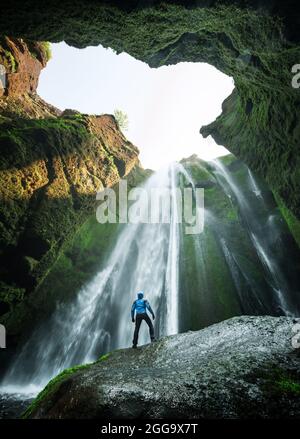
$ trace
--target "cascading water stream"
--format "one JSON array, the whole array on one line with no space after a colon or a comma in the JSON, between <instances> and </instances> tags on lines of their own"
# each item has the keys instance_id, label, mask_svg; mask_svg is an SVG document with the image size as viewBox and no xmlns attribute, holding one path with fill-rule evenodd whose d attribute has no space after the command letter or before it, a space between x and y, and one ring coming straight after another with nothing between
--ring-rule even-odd
<instances>
[{"instance_id":1,"label":"cascading water stream","mask_svg":"<svg viewBox=\"0 0 300 439\"><path fill-rule=\"evenodd\" d=\"M144 186L148 193L153 189L168 189L170 193L170 222L127 224L123 226L109 260L88 285L79 292L73 303L60 305L49 320L38 327L24 346L3 380L1 390L5 392L35 392L43 387L51 378L70 366L87 363L94 361L102 354L117 348L130 346L134 329L130 319L131 303L135 300L137 291L144 290L145 294L156 314L155 327L157 336L173 334L178 332L178 304L179 300L178 279L178 272L180 237L179 213L176 198L177 175L184 170L181 164L175 163L150 176ZM149 335L146 329L140 331L139 344L144 344L149 341ZM141 208L143 214L148 213L150 195ZM158 218L161 213L152 209L160 209L159 202L152 207L151 214Z\"/></svg>"},{"instance_id":2,"label":"cascading water stream","mask_svg":"<svg viewBox=\"0 0 300 439\"><path fill-rule=\"evenodd\" d=\"M274 246L285 242L283 230L275 210L270 211L260 188L254 177L244 165L246 185L240 187L231 173L218 159L206 165L200 161L175 163L153 174L143 185L148 194L153 189L167 189L170 194L169 205L170 219L164 222L160 203L152 203L151 195L139 204L141 219L149 214L149 199L151 199L151 218L157 218L151 223L142 221L120 225L114 248L93 279L80 290L72 302L60 304L50 318L38 327L19 351L2 381L0 390L4 393L36 393L54 376L68 367L95 361L99 356L115 349L131 345L134 327L131 323L130 308L138 290L143 290L156 314L155 331L158 337L205 326L235 315L246 314L296 314L291 297L291 285L286 278L277 253L271 254ZM204 209L205 226L204 233L186 236L179 220L180 213L177 202L178 188L191 187L195 196L197 189L205 178L210 181L211 192L206 195L210 201ZM144 325L139 334L139 345L149 342L148 328ZM258 206L262 214L258 219L252 207ZM227 216L229 212L240 212L233 218ZM241 244L240 238L246 242Z\"/></svg>"},{"instance_id":3,"label":"cascading water stream","mask_svg":"<svg viewBox=\"0 0 300 439\"><path fill-rule=\"evenodd\" d=\"M248 169L248 173L250 182L250 184L255 195L258 197L262 198L262 194L260 189L259 188L257 183L250 169Z\"/></svg>"},{"instance_id":4,"label":"cascading water stream","mask_svg":"<svg viewBox=\"0 0 300 439\"><path fill-rule=\"evenodd\" d=\"M168 252L166 276L166 285L167 307L166 329L164 332L170 334L174 334L178 333L178 272L180 235L179 230L179 216L176 192L176 178L174 166L171 169L171 206L172 214L171 218L169 239Z\"/></svg>"},{"instance_id":5,"label":"cascading water stream","mask_svg":"<svg viewBox=\"0 0 300 439\"><path fill-rule=\"evenodd\" d=\"M266 237L262 232L262 224L257 219L246 199L239 189L232 177L224 165L217 159L212 161L215 168L215 175L218 180L222 179L222 183L227 185L231 193L235 198L240 210L240 212L247 227L250 239L251 239L256 250L258 256L266 270L269 279L270 285L275 294L277 303L284 315L291 316L295 315L295 313L292 305L289 301L289 292L284 274L269 250L269 246ZM258 197L263 205L264 201L259 188L252 173L248 169L248 175L252 189L256 196ZM272 227L270 223L268 227Z\"/></svg>"}]
</instances>

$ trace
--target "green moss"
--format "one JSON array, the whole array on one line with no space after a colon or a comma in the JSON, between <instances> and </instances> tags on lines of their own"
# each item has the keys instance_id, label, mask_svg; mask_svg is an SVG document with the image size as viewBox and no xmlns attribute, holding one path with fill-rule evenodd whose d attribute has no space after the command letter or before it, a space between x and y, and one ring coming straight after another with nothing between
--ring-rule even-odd
<instances>
[{"instance_id":1,"label":"green moss","mask_svg":"<svg viewBox=\"0 0 300 439\"><path fill-rule=\"evenodd\" d=\"M239 306L236 299L235 292L235 288L218 241L218 238L208 226L201 235L183 235L182 240L182 247L180 266L181 273L180 280L180 290L185 303L187 307L182 318L186 320L184 324L186 329L197 330L215 322L223 320L239 313Z\"/></svg>"},{"instance_id":2,"label":"green moss","mask_svg":"<svg viewBox=\"0 0 300 439\"><path fill-rule=\"evenodd\" d=\"M236 161L236 157L232 154L230 154L223 156L218 158L218 159L223 165L227 167L232 164L232 163Z\"/></svg>"},{"instance_id":3,"label":"green moss","mask_svg":"<svg viewBox=\"0 0 300 439\"><path fill-rule=\"evenodd\" d=\"M96 274L103 262L108 258L110 250L117 237L117 232L118 224L98 224L94 213L79 229L69 242L68 241L53 266L47 263L45 264L51 267L50 271L38 288L37 295L33 298L35 308L38 303L40 308L49 310L54 307L57 300L57 292L64 291L59 300L67 301L73 298L77 291Z\"/></svg>"},{"instance_id":4,"label":"green moss","mask_svg":"<svg viewBox=\"0 0 300 439\"><path fill-rule=\"evenodd\" d=\"M46 60L47 62L52 58L51 43L44 41L46 42L41 42L40 45L46 57Z\"/></svg>"},{"instance_id":5,"label":"green moss","mask_svg":"<svg viewBox=\"0 0 300 439\"><path fill-rule=\"evenodd\" d=\"M108 353L103 355L96 361L98 362L107 360L111 354L112 353Z\"/></svg>"},{"instance_id":6,"label":"green moss","mask_svg":"<svg viewBox=\"0 0 300 439\"><path fill-rule=\"evenodd\" d=\"M283 376L277 380L275 384L279 391L286 393L291 393L300 396L300 381L296 381L290 377L288 376Z\"/></svg>"},{"instance_id":7,"label":"green moss","mask_svg":"<svg viewBox=\"0 0 300 439\"><path fill-rule=\"evenodd\" d=\"M11 73L15 73L17 72L18 64L13 55L10 51L6 50L4 51L8 64L9 69L10 67L10 71Z\"/></svg>"},{"instance_id":8,"label":"green moss","mask_svg":"<svg viewBox=\"0 0 300 439\"><path fill-rule=\"evenodd\" d=\"M283 198L287 207L296 217L300 215L299 208L300 179L299 177L300 161L297 153L298 145L296 138L290 138L290 132L299 130L297 123L294 119L292 108L296 104L291 97L287 97L284 93L273 92L269 90L250 89L249 85L241 84L239 88L240 96L236 91L224 102L222 115L214 122L201 130L203 136L212 135L219 144L227 145L234 154L248 164L251 170L256 171L259 176L264 177L273 190ZM252 115L245 114L245 103L240 94L248 95L253 105ZM282 113L286 116L286 120L282 117ZM296 124L296 129L292 127ZM284 143L285 148L281 148Z\"/></svg>"},{"instance_id":9,"label":"green moss","mask_svg":"<svg viewBox=\"0 0 300 439\"><path fill-rule=\"evenodd\" d=\"M205 207L209 210L213 210L214 215L217 217L220 222L237 221L239 217L237 207L233 203L219 187L213 188L204 190L204 199Z\"/></svg>"},{"instance_id":10,"label":"green moss","mask_svg":"<svg viewBox=\"0 0 300 439\"><path fill-rule=\"evenodd\" d=\"M282 369L278 367L273 368L270 364L270 368L263 373L261 377L263 378L264 382L262 387L265 392L276 397L286 396L293 397L300 397L300 376L294 371L287 371Z\"/></svg>"},{"instance_id":11,"label":"green moss","mask_svg":"<svg viewBox=\"0 0 300 439\"><path fill-rule=\"evenodd\" d=\"M83 365L74 366L65 370L51 380L41 392L37 396L32 403L21 416L24 419L30 418L39 405L45 398L49 398L56 391L60 384L71 376L75 374L79 371L81 371L90 367L95 364L106 360L110 357L111 353L108 353L101 356L96 362Z\"/></svg>"},{"instance_id":12,"label":"green moss","mask_svg":"<svg viewBox=\"0 0 300 439\"><path fill-rule=\"evenodd\" d=\"M24 288L16 287L18 286L9 285L3 282L0 282L0 303L7 304L10 309L13 309L14 306L24 300L25 293L25 289Z\"/></svg>"},{"instance_id":13,"label":"green moss","mask_svg":"<svg viewBox=\"0 0 300 439\"><path fill-rule=\"evenodd\" d=\"M206 245L207 257L209 261L210 290L215 297L216 313L222 313L222 319L225 319L234 315L238 308L238 305L234 293L233 293L235 289L225 261L222 253L217 243L218 239L211 233L206 233Z\"/></svg>"},{"instance_id":14,"label":"green moss","mask_svg":"<svg viewBox=\"0 0 300 439\"><path fill-rule=\"evenodd\" d=\"M239 216L238 212L236 208L232 208L227 211L227 219L231 221L238 221L239 217Z\"/></svg>"},{"instance_id":15,"label":"green moss","mask_svg":"<svg viewBox=\"0 0 300 439\"><path fill-rule=\"evenodd\" d=\"M199 159L199 157L195 155L191 156L191 157L184 159L180 162L185 168L188 172L194 183L201 182L210 181L214 180L211 174L207 168L207 162L203 161L204 160Z\"/></svg>"},{"instance_id":16,"label":"green moss","mask_svg":"<svg viewBox=\"0 0 300 439\"><path fill-rule=\"evenodd\" d=\"M51 43L47 41L41 41L37 42L29 40L27 40L26 43L29 50L31 56L35 59L39 60L40 62L44 62L44 58L47 62L51 59L52 55L51 48Z\"/></svg>"},{"instance_id":17,"label":"green moss","mask_svg":"<svg viewBox=\"0 0 300 439\"><path fill-rule=\"evenodd\" d=\"M80 370L86 369L90 367L93 363L90 364L75 366L65 370L50 381L47 385L38 395L32 403L21 416L21 418L26 419L30 417L38 407L41 401L47 398L53 394L61 383L66 379L73 375Z\"/></svg>"},{"instance_id":18,"label":"green moss","mask_svg":"<svg viewBox=\"0 0 300 439\"><path fill-rule=\"evenodd\" d=\"M280 211L286 222L299 247L300 247L300 222L295 216L287 207L280 196L275 192L273 192Z\"/></svg>"}]
</instances>

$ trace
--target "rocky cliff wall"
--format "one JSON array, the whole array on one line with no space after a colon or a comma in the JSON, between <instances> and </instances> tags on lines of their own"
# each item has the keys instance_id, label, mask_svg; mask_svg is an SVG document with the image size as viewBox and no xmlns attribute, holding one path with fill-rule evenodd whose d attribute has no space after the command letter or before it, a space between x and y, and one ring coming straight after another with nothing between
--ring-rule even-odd
<instances>
[{"instance_id":1,"label":"rocky cliff wall","mask_svg":"<svg viewBox=\"0 0 300 439\"><path fill-rule=\"evenodd\" d=\"M300 63L299 32L299 6L297 1L261 0L171 1L133 1L123 2L115 0L99 1L49 1L46 6L32 0L22 2L14 1L9 3L3 12L0 22L0 32L4 35L13 35L34 40L65 41L69 44L78 47L101 44L115 49L118 53L124 51L154 67L186 61L193 62L207 62L234 78L236 89L230 98L224 103L222 115L213 123L200 131L205 136L212 135L218 143L222 144L265 178L290 211L299 219L300 215L299 140L300 129L298 111L300 101L299 90L292 87L292 66Z\"/></svg>"},{"instance_id":2,"label":"rocky cliff wall","mask_svg":"<svg viewBox=\"0 0 300 439\"><path fill-rule=\"evenodd\" d=\"M27 314L27 320L34 321L33 308L27 310L25 306L21 306L22 316L18 311L18 305L35 292L47 275L63 249L73 238L75 234L92 213L95 206L97 190L112 186L129 173L138 163L138 149L125 138L113 116L108 115L96 116L83 115L73 110L60 111L42 101L36 93L36 89L40 72L47 62L45 43L33 43L23 40L5 38L0 45L0 62L7 67L7 85L0 99L0 197L1 201L0 216L0 274L1 278L0 311L1 319L13 333L23 327L23 317Z\"/></svg>"}]
</instances>

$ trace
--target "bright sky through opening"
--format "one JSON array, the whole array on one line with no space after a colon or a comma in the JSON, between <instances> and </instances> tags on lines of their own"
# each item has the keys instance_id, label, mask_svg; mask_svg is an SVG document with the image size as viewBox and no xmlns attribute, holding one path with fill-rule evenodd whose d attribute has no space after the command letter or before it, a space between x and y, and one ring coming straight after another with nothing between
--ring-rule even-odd
<instances>
[{"instance_id":1,"label":"bright sky through opening","mask_svg":"<svg viewBox=\"0 0 300 439\"><path fill-rule=\"evenodd\" d=\"M167 163L195 154L206 160L228 153L226 149L215 144L212 138L203 139L199 132L200 127L213 121L221 112L221 104L232 91L234 86L233 79L225 75L212 66L202 63L184 63L152 69L146 64L124 53L117 55L110 49L105 49L101 46L78 49L69 46L64 43L52 44L52 58L41 74L38 93L48 102L62 110L68 108L91 114L113 114L115 109L120 109L128 114L129 124L128 130L123 134L139 148L141 164L146 168L157 169Z\"/></svg>"}]
</instances>

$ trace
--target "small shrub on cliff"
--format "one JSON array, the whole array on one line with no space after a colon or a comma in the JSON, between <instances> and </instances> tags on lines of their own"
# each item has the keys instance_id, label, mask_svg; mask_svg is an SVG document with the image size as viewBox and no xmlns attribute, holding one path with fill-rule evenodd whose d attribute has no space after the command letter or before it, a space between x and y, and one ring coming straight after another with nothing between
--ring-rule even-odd
<instances>
[{"instance_id":1,"label":"small shrub on cliff","mask_svg":"<svg viewBox=\"0 0 300 439\"><path fill-rule=\"evenodd\" d=\"M128 120L128 115L124 112L122 110L116 109L114 112L114 116L117 122L119 129L124 130L124 131L128 130L129 121Z\"/></svg>"},{"instance_id":2,"label":"small shrub on cliff","mask_svg":"<svg viewBox=\"0 0 300 439\"><path fill-rule=\"evenodd\" d=\"M49 42L45 41L43 42L41 42L41 46L44 53L46 57L47 63L51 58L52 57L51 44Z\"/></svg>"}]
</instances>

